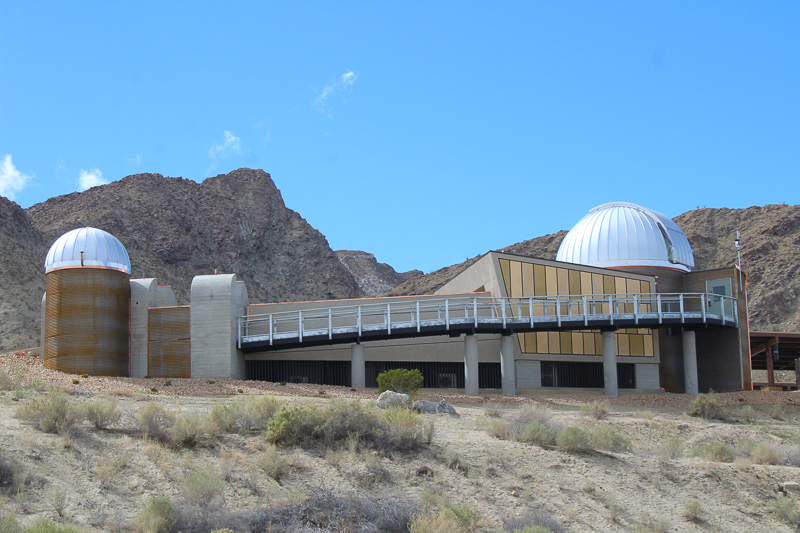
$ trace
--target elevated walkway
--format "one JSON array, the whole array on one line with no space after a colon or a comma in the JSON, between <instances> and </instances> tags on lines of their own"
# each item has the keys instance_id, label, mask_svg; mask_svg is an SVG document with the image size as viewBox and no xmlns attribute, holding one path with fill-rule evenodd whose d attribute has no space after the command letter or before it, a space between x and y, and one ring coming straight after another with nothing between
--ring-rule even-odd
<instances>
[{"instance_id":1,"label":"elevated walkway","mask_svg":"<svg viewBox=\"0 0 800 533\"><path fill-rule=\"evenodd\" d=\"M458 336L462 334L492 333L505 335L535 331L598 330L606 331L624 328L649 328L682 327L693 329L708 327L738 327L737 303L734 298L701 293L616 294L515 298L491 297L461 297L379 302L243 316L238 318L238 346L244 353L325 345L358 343L368 341L441 335Z\"/></svg>"}]
</instances>

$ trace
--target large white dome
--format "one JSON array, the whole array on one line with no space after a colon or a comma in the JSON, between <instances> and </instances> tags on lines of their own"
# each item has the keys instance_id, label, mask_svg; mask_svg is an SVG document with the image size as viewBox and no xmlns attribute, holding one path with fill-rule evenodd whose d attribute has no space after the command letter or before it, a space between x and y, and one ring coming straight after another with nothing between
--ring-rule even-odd
<instances>
[{"instance_id":1,"label":"large white dome","mask_svg":"<svg viewBox=\"0 0 800 533\"><path fill-rule=\"evenodd\" d=\"M50 248L46 257L45 264L46 273L55 269L87 266L121 270L131 274L130 259L125 248L119 240L109 233L99 229L87 227L72 230L59 237Z\"/></svg>"},{"instance_id":2,"label":"large white dome","mask_svg":"<svg viewBox=\"0 0 800 533\"><path fill-rule=\"evenodd\" d=\"M614 202L595 207L574 226L561 243L555 260L560 261L606 268L645 267L662 267L690 271L694 265L693 254L687 238L677 224L663 214L632 203Z\"/></svg>"}]
</instances>

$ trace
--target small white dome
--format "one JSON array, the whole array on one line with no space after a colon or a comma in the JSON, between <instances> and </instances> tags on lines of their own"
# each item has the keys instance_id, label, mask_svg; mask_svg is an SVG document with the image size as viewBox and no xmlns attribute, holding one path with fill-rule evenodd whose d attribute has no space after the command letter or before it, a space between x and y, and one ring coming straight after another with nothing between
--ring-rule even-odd
<instances>
[{"instance_id":1,"label":"small white dome","mask_svg":"<svg viewBox=\"0 0 800 533\"><path fill-rule=\"evenodd\" d=\"M129 257L125 248L119 240L109 233L99 229L87 227L72 230L59 237L49 249L45 262L45 271L48 272L54 269L85 266L100 267L121 270L131 274L131 267Z\"/></svg>"},{"instance_id":2,"label":"small white dome","mask_svg":"<svg viewBox=\"0 0 800 533\"><path fill-rule=\"evenodd\" d=\"M559 248L556 260L605 268L642 267L662 267L690 271L694 265L693 254L687 238L677 224L663 214L632 203L614 202L595 207L575 225L565 237Z\"/></svg>"}]
</instances>

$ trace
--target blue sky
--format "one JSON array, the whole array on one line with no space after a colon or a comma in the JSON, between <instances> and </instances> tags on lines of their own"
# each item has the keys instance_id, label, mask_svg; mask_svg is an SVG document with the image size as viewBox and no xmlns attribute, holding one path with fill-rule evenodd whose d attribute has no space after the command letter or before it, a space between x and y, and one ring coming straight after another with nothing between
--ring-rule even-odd
<instances>
[{"instance_id":1,"label":"blue sky","mask_svg":"<svg viewBox=\"0 0 800 533\"><path fill-rule=\"evenodd\" d=\"M25 206L143 171L200 180L245 166L269 171L287 203L327 237L333 249L364 249L399 270L419 268L427 272L503 246L573 226L593 206L616 200L638 203L672 216L701 206L737 208L772 203L800 204L800 2L536 2L389 2L53 2L0 0L0 193Z\"/></svg>"}]
</instances>

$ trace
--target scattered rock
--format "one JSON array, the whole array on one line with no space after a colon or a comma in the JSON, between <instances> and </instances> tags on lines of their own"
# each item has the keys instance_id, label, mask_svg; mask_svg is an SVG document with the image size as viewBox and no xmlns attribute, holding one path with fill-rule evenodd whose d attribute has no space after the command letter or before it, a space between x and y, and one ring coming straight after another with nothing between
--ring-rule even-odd
<instances>
[{"instance_id":1,"label":"scattered rock","mask_svg":"<svg viewBox=\"0 0 800 533\"><path fill-rule=\"evenodd\" d=\"M409 397L407 394L397 393L393 391L385 391L377 398L377 406L382 409L385 409L389 407L404 407L408 405L409 401Z\"/></svg>"},{"instance_id":2,"label":"scattered rock","mask_svg":"<svg viewBox=\"0 0 800 533\"><path fill-rule=\"evenodd\" d=\"M455 409L446 401L443 398L436 406L436 413L443 413L452 415L459 416Z\"/></svg>"},{"instance_id":3,"label":"scattered rock","mask_svg":"<svg viewBox=\"0 0 800 533\"><path fill-rule=\"evenodd\" d=\"M429 477L429 478L433 476L434 472L430 467L426 466L421 466L423 467L419 467L416 471L416 475L419 476Z\"/></svg>"},{"instance_id":4,"label":"scattered rock","mask_svg":"<svg viewBox=\"0 0 800 533\"><path fill-rule=\"evenodd\" d=\"M418 412L424 414L433 414L437 413L437 404L433 402L425 400L421 400L414 403L413 409Z\"/></svg>"},{"instance_id":5,"label":"scattered rock","mask_svg":"<svg viewBox=\"0 0 800 533\"><path fill-rule=\"evenodd\" d=\"M677 429L680 430L685 430L689 428L689 424L685 423L678 423L677 425Z\"/></svg>"},{"instance_id":6,"label":"scattered rock","mask_svg":"<svg viewBox=\"0 0 800 533\"><path fill-rule=\"evenodd\" d=\"M787 493L800 493L800 483L794 482L785 482L778 485L781 492Z\"/></svg>"}]
</instances>

